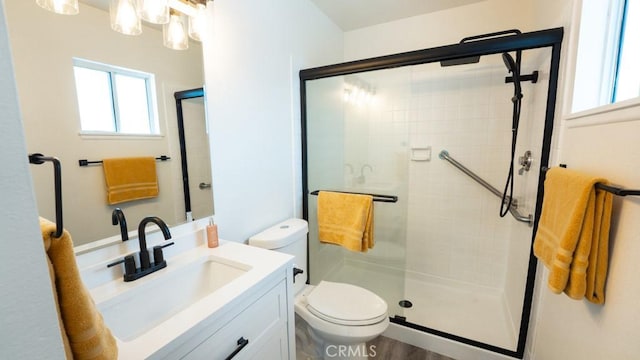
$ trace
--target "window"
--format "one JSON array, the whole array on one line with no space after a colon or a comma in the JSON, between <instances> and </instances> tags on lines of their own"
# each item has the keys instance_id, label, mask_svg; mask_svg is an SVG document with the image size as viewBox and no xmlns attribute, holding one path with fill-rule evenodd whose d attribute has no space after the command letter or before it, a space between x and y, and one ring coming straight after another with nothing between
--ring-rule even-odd
<instances>
[{"instance_id":1,"label":"window","mask_svg":"<svg viewBox=\"0 0 640 360\"><path fill-rule=\"evenodd\" d=\"M151 135L159 134L158 125L155 109L154 76L151 74L98 63L80 59L74 59L74 71L80 118L81 122L81 129L83 133L101 133Z\"/></svg>"},{"instance_id":2,"label":"window","mask_svg":"<svg viewBox=\"0 0 640 360\"><path fill-rule=\"evenodd\" d=\"M640 0L626 0L622 22L620 47L615 85L613 95L613 102L620 101L640 96L640 58Z\"/></svg>"},{"instance_id":3,"label":"window","mask_svg":"<svg viewBox=\"0 0 640 360\"><path fill-rule=\"evenodd\" d=\"M572 111L576 112L634 98L640 96L640 69L637 65L640 60L640 0L620 0L606 1L582 0L582 7L580 33L573 98Z\"/></svg>"}]
</instances>

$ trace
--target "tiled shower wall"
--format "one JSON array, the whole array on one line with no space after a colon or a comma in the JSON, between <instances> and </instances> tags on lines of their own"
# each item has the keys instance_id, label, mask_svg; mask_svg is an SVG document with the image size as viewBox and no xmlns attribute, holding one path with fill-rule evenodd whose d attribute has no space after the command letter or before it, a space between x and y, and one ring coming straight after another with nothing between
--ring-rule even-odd
<instances>
[{"instance_id":1,"label":"tiled shower wall","mask_svg":"<svg viewBox=\"0 0 640 360\"><path fill-rule=\"evenodd\" d=\"M500 200L448 163L438 158L439 152L443 150L500 190L504 188L510 158L513 86L504 82L507 72L503 65L494 61L488 65L483 63L453 68L440 68L436 63L388 71L363 78L376 86L375 102L368 104L346 106L345 127L345 161L353 165L356 178L364 174L366 179L362 188L394 191L402 199L390 210L390 205L376 204L376 222L382 221L380 211L398 215L377 235L378 242L392 244L391 248L406 247L406 268L408 276L433 277L503 289L507 268L511 227L527 227L509 216L502 218L498 217ZM528 173L519 177L516 172L516 197L525 203L530 200L520 199L518 191ZM527 102L532 98L526 95L520 127L526 130ZM366 256L347 254L347 258L355 257L362 261L368 261ZM405 229L406 233L387 230L396 226ZM423 158L428 148L432 150L429 161ZM373 171L369 173L365 165L371 165ZM379 260L369 257L373 263Z\"/></svg>"},{"instance_id":2,"label":"tiled shower wall","mask_svg":"<svg viewBox=\"0 0 640 360\"><path fill-rule=\"evenodd\" d=\"M508 227L503 223L510 223L512 219L503 219L498 216L500 200L448 163L436 157L440 151L447 150L452 157L466 166L495 187L502 190L508 167L511 131L511 89L504 84L505 71L500 68L495 70L473 71L427 77L420 81L421 73L416 73L414 94L419 100L412 110L416 115L411 133L410 146L432 146L434 156L430 162L409 161L410 180L409 185L408 252L407 269L418 273L482 285L502 288L506 264Z\"/></svg>"}]
</instances>

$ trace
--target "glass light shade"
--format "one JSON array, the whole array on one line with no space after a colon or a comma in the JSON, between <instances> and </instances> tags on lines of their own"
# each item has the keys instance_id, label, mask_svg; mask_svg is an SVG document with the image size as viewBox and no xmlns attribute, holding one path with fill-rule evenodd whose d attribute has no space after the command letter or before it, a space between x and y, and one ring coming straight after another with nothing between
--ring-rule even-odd
<instances>
[{"instance_id":1,"label":"glass light shade","mask_svg":"<svg viewBox=\"0 0 640 360\"><path fill-rule=\"evenodd\" d=\"M165 46L171 49L178 50L184 50L188 48L188 35L185 26L183 18L180 14L171 14L169 23L163 25L163 42Z\"/></svg>"},{"instance_id":2,"label":"glass light shade","mask_svg":"<svg viewBox=\"0 0 640 360\"><path fill-rule=\"evenodd\" d=\"M140 17L138 16L136 6L134 0L110 0L110 10L111 28L116 31L126 35L137 35L141 34L142 30Z\"/></svg>"},{"instance_id":3,"label":"glass light shade","mask_svg":"<svg viewBox=\"0 0 640 360\"><path fill-rule=\"evenodd\" d=\"M143 20L151 23L158 24L165 24L169 22L170 17L169 13L168 0L138 0L139 9L139 13L142 19Z\"/></svg>"},{"instance_id":4,"label":"glass light shade","mask_svg":"<svg viewBox=\"0 0 640 360\"><path fill-rule=\"evenodd\" d=\"M192 16L189 17L189 36L193 39L198 41L202 41L203 35L205 31L206 27L206 6L203 4L196 4L196 13Z\"/></svg>"},{"instance_id":5,"label":"glass light shade","mask_svg":"<svg viewBox=\"0 0 640 360\"><path fill-rule=\"evenodd\" d=\"M78 0L36 0L36 3L41 7L50 11L54 12L58 14L69 15L74 15L79 13Z\"/></svg>"}]
</instances>

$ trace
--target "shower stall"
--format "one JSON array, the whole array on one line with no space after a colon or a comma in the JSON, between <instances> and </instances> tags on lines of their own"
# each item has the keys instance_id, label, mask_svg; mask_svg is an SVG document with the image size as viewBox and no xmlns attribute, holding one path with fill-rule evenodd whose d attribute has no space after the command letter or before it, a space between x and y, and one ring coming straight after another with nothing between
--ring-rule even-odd
<instances>
[{"instance_id":1,"label":"shower stall","mask_svg":"<svg viewBox=\"0 0 640 360\"><path fill-rule=\"evenodd\" d=\"M303 190L303 216L309 223L309 283L315 284L322 280L350 283L369 289L386 300L392 324L518 358L523 356L530 311L536 262L530 250L541 207L544 173L541 168L548 165L554 114L562 32L560 28L521 34L515 30L466 38L458 44L305 70L301 70ZM335 245L319 243L317 216L317 190L374 194L374 247L365 253L352 252Z\"/></svg>"}]
</instances>

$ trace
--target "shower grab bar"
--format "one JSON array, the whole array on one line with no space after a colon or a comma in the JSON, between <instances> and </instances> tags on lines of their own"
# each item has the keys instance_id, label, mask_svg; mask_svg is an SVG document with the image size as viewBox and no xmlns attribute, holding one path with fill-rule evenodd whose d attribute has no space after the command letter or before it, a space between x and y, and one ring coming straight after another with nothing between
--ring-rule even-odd
<instances>
[{"instance_id":1,"label":"shower grab bar","mask_svg":"<svg viewBox=\"0 0 640 360\"><path fill-rule=\"evenodd\" d=\"M464 173L484 187L499 198L502 198L503 194L497 189L476 174L454 159L449 155L448 151L442 150L439 154L439 159L445 160ZM533 217L531 214L527 215L523 215L518 212L517 207L517 203L514 198L508 212L512 213L511 214L517 221L526 223L530 226L533 226Z\"/></svg>"},{"instance_id":2,"label":"shower grab bar","mask_svg":"<svg viewBox=\"0 0 640 360\"><path fill-rule=\"evenodd\" d=\"M398 196L392 195L384 195L367 193L349 192L342 191L326 190L316 190L311 192L310 191L310 195L314 195L316 196L318 195L320 191L328 191L332 192L352 194L363 195L369 195L373 197L373 201L376 202L381 202L396 203L398 200Z\"/></svg>"}]
</instances>

